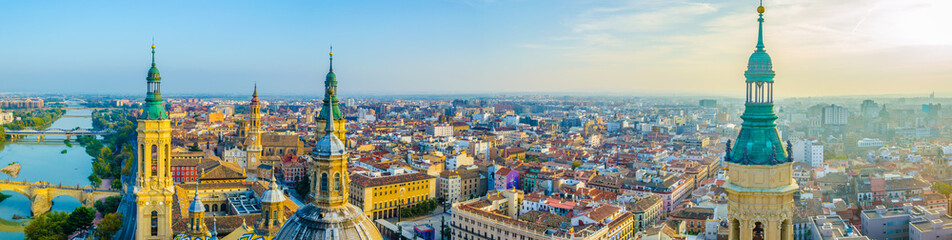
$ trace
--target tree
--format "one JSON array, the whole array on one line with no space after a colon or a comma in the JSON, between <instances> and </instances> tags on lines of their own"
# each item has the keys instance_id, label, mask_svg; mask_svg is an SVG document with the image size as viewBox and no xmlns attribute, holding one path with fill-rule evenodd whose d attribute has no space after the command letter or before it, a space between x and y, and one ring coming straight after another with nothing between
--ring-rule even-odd
<instances>
[{"instance_id":1,"label":"tree","mask_svg":"<svg viewBox=\"0 0 952 240\"><path fill-rule=\"evenodd\" d=\"M61 211L53 211L41 215L37 217L24 228L25 237L29 240L53 240L66 239L67 235L64 233L63 226L65 225L69 215Z\"/></svg>"},{"instance_id":2,"label":"tree","mask_svg":"<svg viewBox=\"0 0 952 240\"><path fill-rule=\"evenodd\" d=\"M572 169L574 170L581 166L582 164L581 162L577 161L573 161L572 164Z\"/></svg>"},{"instance_id":3,"label":"tree","mask_svg":"<svg viewBox=\"0 0 952 240\"><path fill-rule=\"evenodd\" d=\"M86 207L81 206L76 208L75 208L73 212L69 215L66 227L64 229L68 235L69 234L77 230L86 229L91 226L93 221L95 218L95 212L92 208Z\"/></svg>"},{"instance_id":4,"label":"tree","mask_svg":"<svg viewBox=\"0 0 952 240\"><path fill-rule=\"evenodd\" d=\"M114 178L111 184L111 188L114 189L120 189L122 188L122 184L120 180L118 178Z\"/></svg>"},{"instance_id":5,"label":"tree","mask_svg":"<svg viewBox=\"0 0 952 240\"><path fill-rule=\"evenodd\" d=\"M933 184L932 189L945 196L949 196L950 193L952 193L952 186L943 182L937 182Z\"/></svg>"},{"instance_id":6,"label":"tree","mask_svg":"<svg viewBox=\"0 0 952 240\"><path fill-rule=\"evenodd\" d=\"M109 213L104 216L97 226L97 230L95 233L96 238L103 240L111 240L113 235L117 232L122 228L122 218L121 214L117 213Z\"/></svg>"},{"instance_id":7,"label":"tree","mask_svg":"<svg viewBox=\"0 0 952 240\"><path fill-rule=\"evenodd\" d=\"M99 212L103 214L111 213L116 212L118 208L121 201L122 196L111 196L104 199L104 201L96 201L94 204L94 208Z\"/></svg>"},{"instance_id":8,"label":"tree","mask_svg":"<svg viewBox=\"0 0 952 240\"><path fill-rule=\"evenodd\" d=\"M92 173L88 178L89 181L95 186L99 186L101 183L101 179L95 174L97 173Z\"/></svg>"}]
</instances>

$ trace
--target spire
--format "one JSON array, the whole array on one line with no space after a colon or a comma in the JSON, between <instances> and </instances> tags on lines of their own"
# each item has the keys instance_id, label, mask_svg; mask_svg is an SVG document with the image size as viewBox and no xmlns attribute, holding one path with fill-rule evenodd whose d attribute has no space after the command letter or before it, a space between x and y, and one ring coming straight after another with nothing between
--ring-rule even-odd
<instances>
[{"instance_id":1,"label":"spire","mask_svg":"<svg viewBox=\"0 0 952 240\"><path fill-rule=\"evenodd\" d=\"M151 46L152 51L151 49L152 62L151 66L154 67L155 67L155 49L156 47L154 43L154 39L153 38L153 42Z\"/></svg>"},{"instance_id":2,"label":"spire","mask_svg":"<svg viewBox=\"0 0 952 240\"><path fill-rule=\"evenodd\" d=\"M758 50L763 50L764 46L763 39L763 23L764 21L763 14L765 11L765 9L763 5L763 2L761 0L761 4L757 9L757 10L759 14L758 23L759 21L758 41L757 46L756 46Z\"/></svg>"},{"instance_id":3,"label":"spire","mask_svg":"<svg viewBox=\"0 0 952 240\"><path fill-rule=\"evenodd\" d=\"M335 133L335 129L333 125L334 121L334 117L332 116L335 115L331 113L326 115L326 119L325 130L325 134L329 134L333 135ZM331 108L331 104L327 104L326 106Z\"/></svg>"},{"instance_id":4,"label":"spire","mask_svg":"<svg viewBox=\"0 0 952 240\"><path fill-rule=\"evenodd\" d=\"M329 55L330 62L329 65L329 72L333 73L333 48L331 45Z\"/></svg>"},{"instance_id":5,"label":"spire","mask_svg":"<svg viewBox=\"0 0 952 240\"><path fill-rule=\"evenodd\" d=\"M255 81L254 87L252 103L254 103L258 102L258 99L257 86Z\"/></svg>"}]
</instances>

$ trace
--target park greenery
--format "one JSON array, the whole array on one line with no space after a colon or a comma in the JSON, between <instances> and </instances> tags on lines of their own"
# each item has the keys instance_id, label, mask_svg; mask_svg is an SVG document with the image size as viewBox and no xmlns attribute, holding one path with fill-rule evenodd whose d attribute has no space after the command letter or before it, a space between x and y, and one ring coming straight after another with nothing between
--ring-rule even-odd
<instances>
[{"instance_id":1,"label":"park greenery","mask_svg":"<svg viewBox=\"0 0 952 240\"><path fill-rule=\"evenodd\" d=\"M0 202L1 202L10 197L12 196L10 195L5 194L1 192L0 192Z\"/></svg>"},{"instance_id":2,"label":"park greenery","mask_svg":"<svg viewBox=\"0 0 952 240\"><path fill-rule=\"evenodd\" d=\"M94 235L95 235L96 239L105 240L111 240L113 236L117 232L122 228L122 218L121 214L117 213L107 213L100 221L97 226L97 230Z\"/></svg>"},{"instance_id":3,"label":"park greenery","mask_svg":"<svg viewBox=\"0 0 952 240\"><path fill-rule=\"evenodd\" d=\"M400 214L402 218L408 218L417 216L424 215L431 213L438 205L437 199L431 199L429 200L423 201L407 207L402 208Z\"/></svg>"},{"instance_id":4,"label":"park greenery","mask_svg":"<svg viewBox=\"0 0 952 240\"><path fill-rule=\"evenodd\" d=\"M26 239L47 240L67 239L67 236L79 230L88 229L92 224L95 217L95 211L87 207L78 207L71 213L67 214L66 212L58 211L49 212L38 216L25 227L24 231Z\"/></svg>"},{"instance_id":5,"label":"park greenery","mask_svg":"<svg viewBox=\"0 0 952 240\"><path fill-rule=\"evenodd\" d=\"M135 135L135 115L128 111L120 110L103 110L94 112L92 118L93 128L97 130L108 129L112 129L116 131L115 133L106 135L101 139L91 136L78 137L77 141L80 145L84 146L88 155L93 157L92 162L93 173L88 177L91 183L98 186L102 184L102 179L117 179L122 175L126 175L130 173L130 168L134 159L134 152L133 147L130 142ZM111 188L121 188L121 182L114 181L110 182Z\"/></svg>"},{"instance_id":6,"label":"park greenery","mask_svg":"<svg viewBox=\"0 0 952 240\"><path fill-rule=\"evenodd\" d=\"M49 127L67 111L61 108L54 108L52 109L39 110L41 109L29 111L17 111L13 113L15 119L20 119L3 125L5 129L19 130L27 128L40 129L44 129Z\"/></svg>"},{"instance_id":7,"label":"park greenery","mask_svg":"<svg viewBox=\"0 0 952 240\"><path fill-rule=\"evenodd\" d=\"M121 201L122 196L111 196L106 198L102 201L96 201L94 204L94 208L99 212L103 214L111 213L117 211Z\"/></svg>"}]
</instances>

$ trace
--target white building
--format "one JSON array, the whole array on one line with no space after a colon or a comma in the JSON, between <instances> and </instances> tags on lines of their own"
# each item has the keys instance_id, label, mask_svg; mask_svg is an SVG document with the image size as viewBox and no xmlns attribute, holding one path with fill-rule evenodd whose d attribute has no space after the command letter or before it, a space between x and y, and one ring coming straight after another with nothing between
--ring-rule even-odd
<instances>
[{"instance_id":1,"label":"white building","mask_svg":"<svg viewBox=\"0 0 952 240\"><path fill-rule=\"evenodd\" d=\"M248 165L247 160L247 153L246 151L236 147L224 150L222 154L222 160L224 161L238 164L241 168L247 169Z\"/></svg>"},{"instance_id":2,"label":"white building","mask_svg":"<svg viewBox=\"0 0 952 240\"><path fill-rule=\"evenodd\" d=\"M857 146L861 148L872 147L878 148L883 146L883 142L882 141L878 139L873 139L865 138L857 142Z\"/></svg>"},{"instance_id":3,"label":"white building","mask_svg":"<svg viewBox=\"0 0 952 240\"><path fill-rule=\"evenodd\" d=\"M433 136L438 137L454 136L453 135L453 127L448 125L438 125L434 126L428 126L426 129L426 133Z\"/></svg>"},{"instance_id":4,"label":"white building","mask_svg":"<svg viewBox=\"0 0 952 240\"><path fill-rule=\"evenodd\" d=\"M823 125L846 125L848 117L848 111L846 108L834 105L831 105L823 108Z\"/></svg>"},{"instance_id":5,"label":"white building","mask_svg":"<svg viewBox=\"0 0 952 240\"><path fill-rule=\"evenodd\" d=\"M792 148L792 155L795 162L800 162L804 163L809 164L814 167L818 167L823 165L824 159L824 146L816 140L807 139L803 139L794 142Z\"/></svg>"},{"instance_id":6,"label":"white building","mask_svg":"<svg viewBox=\"0 0 952 240\"><path fill-rule=\"evenodd\" d=\"M505 126L516 126L518 125L520 121L520 117L515 115L508 115L504 117L503 117L502 121L507 125Z\"/></svg>"},{"instance_id":7,"label":"white building","mask_svg":"<svg viewBox=\"0 0 952 240\"><path fill-rule=\"evenodd\" d=\"M13 112L4 112L1 108L0 111L0 125L12 122L14 119Z\"/></svg>"},{"instance_id":8,"label":"white building","mask_svg":"<svg viewBox=\"0 0 952 240\"><path fill-rule=\"evenodd\" d=\"M458 167L462 166L466 166L474 164L474 158L470 156L464 151L458 154L450 155L446 160L446 169L451 171L455 171Z\"/></svg>"}]
</instances>

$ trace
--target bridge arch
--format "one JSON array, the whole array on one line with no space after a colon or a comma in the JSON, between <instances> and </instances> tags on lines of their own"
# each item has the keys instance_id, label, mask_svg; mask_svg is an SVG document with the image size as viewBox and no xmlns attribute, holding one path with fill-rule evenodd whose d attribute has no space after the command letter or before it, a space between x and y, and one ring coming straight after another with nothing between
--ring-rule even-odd
<instances>
[{"instance_id":1,"label":"bridge arch","mask_svg":"<svg viewBox=\"0 0 952 240\"><path fill-rule=\"evenodd\" d=\"M53 196L50 200L51 204L50 211L64 211L69 212L73 211L76 207L83 206L82 200L70 194L61 194L63 195Z\"/></svg>"}]
</instances>

